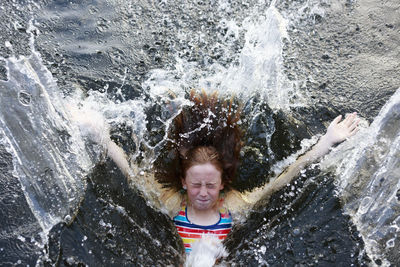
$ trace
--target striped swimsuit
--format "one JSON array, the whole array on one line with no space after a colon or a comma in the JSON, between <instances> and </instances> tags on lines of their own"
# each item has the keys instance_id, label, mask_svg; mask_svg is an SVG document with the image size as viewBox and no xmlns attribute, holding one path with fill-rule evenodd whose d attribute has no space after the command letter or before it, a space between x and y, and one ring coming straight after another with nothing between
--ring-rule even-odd
<instances>
[{"instance_id":1,"label":"striped swimsuit","mask_svg":"<svg viewBox=\"0 0 400 267\"><path fill-rule=\"evenodd\" d=\"M213 225L205 226L194 224L189 221L187 217L187 209L186 205L183 205L177 216L173 218L174 223L183 241L186 253L190 253L192 249L192 244L206 235L216 237L221 240L225 239L231 230L232 226L232 218L230 214L226 208L220 208L220 219L217 223Z\"/></svg>"}]
</instances>

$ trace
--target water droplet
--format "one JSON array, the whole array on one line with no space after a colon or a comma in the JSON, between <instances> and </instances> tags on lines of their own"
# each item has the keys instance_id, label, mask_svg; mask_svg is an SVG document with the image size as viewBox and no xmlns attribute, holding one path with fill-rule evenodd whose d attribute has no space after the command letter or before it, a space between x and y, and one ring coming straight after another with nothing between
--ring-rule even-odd
<instances>
[{"instance_id":1,"label":"water droplet","mask_svg":"<svg viewBox=\"0 0 400 267\"><path fill-rule=\"evenodd\" d=\"M29 106L31 102L31 95L30 93L23 90L21 90L18 94L18 99L21 104L25 106Z\"/></svg>"},{"instance_id":2,"label":"water droplet","mask_svg":"<svg viewBox=\"0 0 400 267\"><path fill-rule=\"evenodd\" d=\"M381 264L382 266L382 260L380 259L375 259L375 263L380 266Z\"/></svg>"},{"instance_id":3,"label":"water droplet","mask_svg":"<svg viewBox=\"0 0 400 267\"><path fill-rule=\"evenodd\" d=\"M89 12L90 14L94 14L98 12L98 8L96 8L96 7L91 5L90 7L89 5Z\"/></svg>"},{"instance_id":4,"label":"water droplet","mask_svg":"<svg viewBox=\"0 0 400 267\"><path fill-rule=\"evenodd\" d=\"M296 227L293 231L293 234L297 236L298 235L300 234L300 229Z\"/></svg>"},{"instance_id":5,"label":"water droplet","mask_svg":"<svg viewBox=\"0 0 400 267\"><path fill-rule=\"evenodd\" d=\"M386 242L386 247L387 249L391 248L395 246L395 239L393 238L389 240Z\"/></svg>"},{"instance_id":6,"label":"water droplet","mask_svg":"<svg viewBox=\"0 0 400 267\"><path fill-rule=\"evenodd\" d=\"M70 215L66 215L64 219L64 221L69 222L71 220L71 216Z\"/></svg>"}]
</instances>

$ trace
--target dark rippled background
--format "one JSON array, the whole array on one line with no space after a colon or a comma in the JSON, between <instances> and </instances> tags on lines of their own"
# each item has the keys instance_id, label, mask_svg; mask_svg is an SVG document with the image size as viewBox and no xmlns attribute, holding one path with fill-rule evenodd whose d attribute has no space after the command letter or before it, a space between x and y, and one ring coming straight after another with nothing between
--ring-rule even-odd
<instances>
[{"instance_id":1,"label":"dark rippled background","mask_svg":"<svg viewBox=\"0 0 400 267\"><path fill-rule=\"evenodd\" d=\"M32 18L40 33L35 38L35 46L44 59L44 65L51 71L61 91L67 94L77 84L86 90L103 90L107 83L109 95L122 101L147 96L147 91L142 86L150 70L156 68L169 69L174 67L176 55L186 60L198 63L199 72L215 62L227 67L233 62L243 45L243 37L230 41L225 39L226 28L218 26L221 19L227 17L236 21L265 12L270 3L261 4L257 1L238 2L232 1L227 9L218 9L218 1L137 1L3 1L0 5L1 33L0 51L2 58L13 55L30 55L28 23ZM398 3L388 0L386 4L363 1L349 1L320 4L327 11L324 16L298 11L305 1L278 1L277 8L284 16L297 21L289 26L290 40L286 40L284 51L285 73L291 81L302 80L298 87L313 104L306 107L294 108L287 114L265 112L257 127L251 129L246 137L249 144L264 150L267 156L268 146L273 150L272 159L264 158L260 163L250 155L246 157L236 185L241 189L251 188L268 180L270 165L297 150L301 139L323 132L324 124L340 113L356 110L364 117L371 121L400 84L398 74L399 47L398 17ZM124 179L112 162L107 161L98 165L86 179L87 187L75 218L69 226L63 223L54 226L48 237L48 244L43 244L40 237L41 229L28 206L17 178L12 175L13 163L10 155L1 145L0 156L0 225L0 261L4 266L21 265L50 265L75 266L80 264L97 265L181 265L182 248L173 226L166 216L151 209L141 195L129 188ZM226 243L230 254L226 262L240 266L343 266L381 264L380 258L370 259L364 252L364 245L349 217L343 214L340 201L334 194L333 175L308 168L305 177L298 179L294 196L289 188L273 196L270 203L260 202L245 224L237 226ZM270 123L276 123L277 131L269 145L256 138ZM128 152L137 149L124 137L121 141ZM151 125L158 125L152 120L158 108L154 108L147 113ZM125 134L121 129L114 129L114 138ZM203 39L196 38L198 31L206 34ZM13 45L13 51L6 47L5 40ZM116 93L117 88L122 88L122 95ZM2 80L6 77L2 66Z\"/></svg>"}]
</instances>

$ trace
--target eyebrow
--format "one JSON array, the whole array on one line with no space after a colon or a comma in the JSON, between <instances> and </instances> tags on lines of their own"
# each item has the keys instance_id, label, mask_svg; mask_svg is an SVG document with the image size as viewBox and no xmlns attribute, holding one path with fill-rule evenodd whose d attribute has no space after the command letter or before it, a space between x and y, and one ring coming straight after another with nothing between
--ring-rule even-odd
<instances>
[{"instance_id":1,"label":"eyebrow","mask_svg":"<svg viewBox=\"0 0 400 267\"><path fill-rule=\"evenodd\" d=\"M200 182L192 182L190 183L195 185L198 184L203 184ZM206 183L206 185L216 184L216 182L208 182L210 183Z\"/></svg>"}]
</instances>

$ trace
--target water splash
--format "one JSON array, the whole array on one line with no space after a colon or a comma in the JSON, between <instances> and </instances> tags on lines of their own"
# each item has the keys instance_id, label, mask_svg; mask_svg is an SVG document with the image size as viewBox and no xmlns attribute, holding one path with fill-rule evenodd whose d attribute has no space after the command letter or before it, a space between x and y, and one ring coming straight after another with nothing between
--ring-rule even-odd
<instances>
[{"instance_id":1,"label":"water splash","mask_svg":"<svg viewBox=\"0 0 400 267\"><path fill-rule=\"evenodd\" d=\"M283 39L288 38L286 30L287 22L275 7L271 5L262 16L245 18L240 28L233 20L222 20L223 27L227 29L227 34L234 38L238 39L241 32L245 32L245 43L237 59L228 67L215 63L207 66L205 70L199 71L198 63L188 62L176 56L175 70L165 70L157 69L150 72L148 80L143 83L143 88L148 88L152 95L162 94L172 90L175 95L183 96L185 91L181 88L202 88L208 91L218 91L224 95L237 95L245 101L256 94L260 94L273 109L283 109L302 104L300 95L288 80L283 72L283 61L282 57Z\"/></svg>"},{"instance_id":2,"label":"water splash","mask_svg":"<svg viewBox=\"0 0 400 267\"><path fill-rule=\"evenodd\" d=\"M229 255L228 254L220 240L214 237L205 236L201 239L193 244L191 253L187 256L184 267L210 267L215 266L216 259L217 260L225 257Z\"/></svg>"},{"instance_id":3,"label":"water splash","mask_svg":"<svg viewBox=\"0 0 400 267\"><path fill-rule=\"evenodd\" d=\"M43 231L42 239L46 242L47 234L53 225L63 220L70 221L76 211L85 186L84 177L86 170L90 170L92 164L84 149L84 145L77 132L68 122L68 117L63 104L63 100L55 81L51 74L44 65L39 54L34 48L34 32L38 32L31 21L28 31L31 35L30 43L32 54L28 57L21 56L17 59L15 56L5 59L7 74L7 81L0 81L1 95L0 123L2 135L2 142L8 149L14 157L14 175L19 178L27 201Z\"/></svg>"},{"instance_id":4,"label":"water splash","mask_svg":"<svg viewBox=\"0 0 400 267\"><path fill-rule=\"evenodd\" d=\"M324 166L334 168L337 176L337 190L344 203L344 209L352 218L364 241L368 255L379 265L390 266L390 262L398 262L398 253L400 244L394 240L399 240L400 219L398 211L400 207L399 195L400 185L400 88L386 104L370 126L364 129L356 136L336 149L324 162Z\"/></svg>"},{"instance_id":5,"label":"water splash","mask_svg":"<svg viewBox=\"0 0 400 267\"><path fill-rule=\"evenodd\" d=\"M232 66L223 72L215 72L219 73L210 79L205 79L201 81L204 85L209 84L209 85L218 84L221 91L231 94L243 94L245 99L259 92L264 97L271 108L276 109L276 108L285 109L289 107L291 103L290 100L294 91L283 72L283 61L282 57L283 39L288 37L286 30L287 21L281 15L275 7L271 6L265 13L265 15L256 19L248 18L243 22L243 26L246 30L245 40L245 44L239 57L239 62L238 66Z\"/></svg>"},{"instance_id":6,"label":"water splash","mask_svg":"<svg viewBox=\"0 0 400 267\"><path fill-rule=\"evenodd\" d=\"M78 105L87 106L102 113L108 122L114 127L126 123L133 129L133 136L137 148L144 145L149 153L162 143L150 144L147 140L146 133L148 133L145 111L150 105L157 104L159 95L171 90L175 92L179 99L185 92L182 88L193 87L201 87L211 90L217 89L221 92L229 94L235 93L240 95L244 98L260 93L266 98L273 108L286 108L291 105L296 105L300 103L289 101L296 93L282 73L282 60L281 56L282 46L282 38L287 38L285 31L285 21L276 9L272 7L260 18L247 18L242 26L230 20L225 21L223 26L228 28L227 34L237 39L240 31L246 31L246 44L242 52L238 57L238 61L227 67L217 64L208 67L206 71L198 72L198 64L177 58L176 70L154 70L149 78L142 87L150 89L151 100L140 99L118 103L105 94L90 92L88 98L80 101ZM30 107L33 100L28 91L20 90L18 97L20 106ZM147 160L146 165L154 158L154 154L143 155L139 148L130 155L132 163L143 156ZM49 105L59 107L56 100L63 98L49 96ZM165 120L161 117L163 128L168 129L172 115ZM369 198L365 199L361 210L369 210ZM262 35L270 35L273 41L272 43L265 42ZM385 243L390 248L396 245L392 238ZM273 53L267 52L268 46ZM71 101L75 101L78 97L73 97ZM69 126L61 125L62 129ZM264 21L270 19L270 24ZM41 62L40 67L45 69ZM266 252L260 248L261 253ZM52 109L50 114L55 113ZM71 129L72 133L76 130Z\"/></svg>"}]
</instances>

